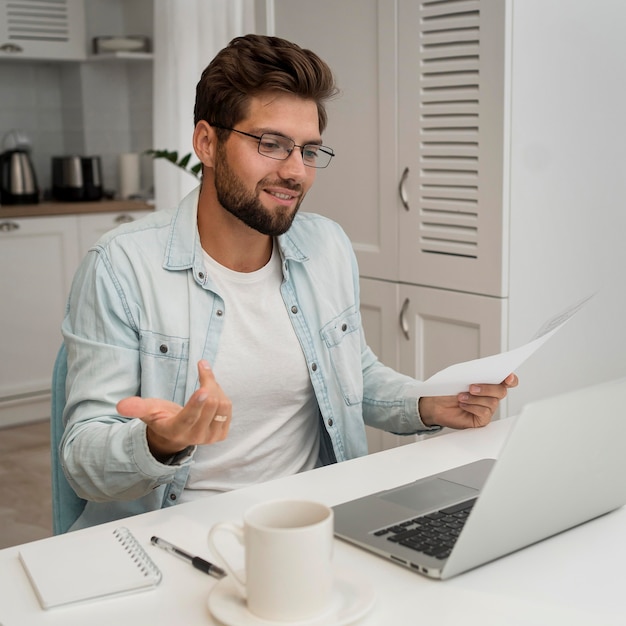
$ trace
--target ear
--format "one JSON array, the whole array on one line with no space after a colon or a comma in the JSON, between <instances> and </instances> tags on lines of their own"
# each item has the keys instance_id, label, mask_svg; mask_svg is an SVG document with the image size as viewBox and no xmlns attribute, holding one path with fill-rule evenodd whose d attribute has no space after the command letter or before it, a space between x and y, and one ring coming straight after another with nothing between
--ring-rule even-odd
<instances>
[{"instance_id":1,"label":"ear","mask_svg":"<svg viewBox=\"0 0 626 626\"><path fill-rule=\"evenodd\" d=\"M193 135L193 144L194 150L198 158L205 167L213 168L217 139L215 131L206 121L202 120L196 124Z\"/></svg>"}]
</instances>

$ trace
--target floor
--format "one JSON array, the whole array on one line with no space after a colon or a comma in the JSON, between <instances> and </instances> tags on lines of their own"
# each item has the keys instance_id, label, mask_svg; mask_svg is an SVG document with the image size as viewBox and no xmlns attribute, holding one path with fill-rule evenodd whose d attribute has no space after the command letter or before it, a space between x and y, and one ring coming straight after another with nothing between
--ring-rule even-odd
<instances>
[{"instance_id":1,"label":"floor","mask_svg":"<svg viewBox=\"0 0 626 626\"><path fill-rule=\"evenodd\" d=\"M21 426L0 429L0 549L11 546L51 536L52 532L51 484L50 471L50 446L49 423L45 421Z\"/></svg>"}]
</instances>

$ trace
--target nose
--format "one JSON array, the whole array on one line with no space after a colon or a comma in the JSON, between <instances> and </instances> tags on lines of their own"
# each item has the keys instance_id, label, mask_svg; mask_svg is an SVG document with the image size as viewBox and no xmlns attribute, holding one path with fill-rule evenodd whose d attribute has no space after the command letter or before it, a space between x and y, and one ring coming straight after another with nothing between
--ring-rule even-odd
<instances>
[{"instance_id":1,"label":"nose","mask_svg":"<svg viewBox=\"0 0 626 626\"><path fill-rule=\"evenodd\" d=\"M300 147L295 146L287 158L281 161L280 174L284 179L292 179L300 182L306 178L308 174L308 170L312 170L314 173L314 168L307 168L304 164Z\"/></svg>"}]
</instances>

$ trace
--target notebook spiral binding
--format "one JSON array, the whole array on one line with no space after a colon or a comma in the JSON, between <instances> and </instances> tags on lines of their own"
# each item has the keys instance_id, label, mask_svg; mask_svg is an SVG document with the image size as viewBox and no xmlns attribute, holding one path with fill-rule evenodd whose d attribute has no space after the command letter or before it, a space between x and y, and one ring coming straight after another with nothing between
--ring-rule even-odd
<instances>
[{"instance_id":1,"label":"notebook spiral binding","mask_svg":"<svg viewBox=\"0 0 626 626\"><path fill-rule=\"evenodd\" d=\"M145 577L149 577L153 579L157 585L161 581L162 573L145 550L139 543L129 529L125 527L118 527L112 532L124 549L138 566Z\"/></svg>"}]
</instances>

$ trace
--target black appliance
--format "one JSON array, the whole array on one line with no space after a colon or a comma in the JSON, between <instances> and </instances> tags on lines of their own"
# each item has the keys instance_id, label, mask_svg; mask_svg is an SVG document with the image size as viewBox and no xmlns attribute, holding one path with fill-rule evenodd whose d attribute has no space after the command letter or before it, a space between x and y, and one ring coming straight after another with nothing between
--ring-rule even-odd
<instances>
[{"instance_id":1,"label":"black appliance","mask_svg":"<svg viewBox=\"0 0 626 626\"><path fill-rule=\"evenodd\" d=\"M93 201L100 200L103 195L101 163L100 157L94 156L73 156L64 156L52 157L52 195L55 200L64 202Z\"/></svg>"}]
</instances>

